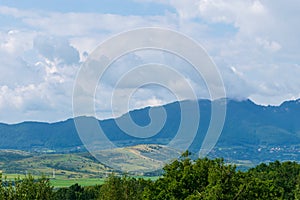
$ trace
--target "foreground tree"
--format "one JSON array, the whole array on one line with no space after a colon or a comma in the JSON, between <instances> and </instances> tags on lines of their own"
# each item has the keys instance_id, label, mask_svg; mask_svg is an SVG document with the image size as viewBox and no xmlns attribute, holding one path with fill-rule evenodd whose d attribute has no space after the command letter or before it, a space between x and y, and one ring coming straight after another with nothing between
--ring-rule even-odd
<instances>
[{"instance_id":1,"label":"foreground tree","mask_svg":"<svg viewBox=\"0 0 300 200\"><path fill-rule=\"evenodd\" d=\"M297 178L297 182L295 183L297 183L294 190L294 196L295 200L300 200L300 174L298 174Z\"/></svg>"},{"instance_id":2,"label":"foreground tree","mask_svg":"<svg viewBox=\"0 0 300 200\"><path fill-rule=\"evenodd\" d=\"M264 169L262 169L262 173L266 173L266 169L269 169L269 166L273 169L269 172L279 171L288 176L287 178L268 176L266 177L259 172L256 171L262 167L245 172L237 171L235 166L226 164L223 159L217 159L211 160L207 158L199 159L194 161L190 160L186 152L182 157L182 158L167 165L164 168L165 173L161 178L149 185L144 191L144 199L190 199L205 199L217 200L234 199L239 200L250 199L294 199L288 195L294 195L292 183L294 182L293 177L287 183L285 180L289 179L289 176L294 176L295 172L287 172L287 169L297 169L299 165L295 166L288 164L283 164L284 169L278 168L278 166L274 168L272 162ZM285 194L287 198L284 198Z\"/></svg>"},{"instance_id":3,"label":"foreground tree","mask_svg":"<svg viewBox=\"0 0 300 200\"><path fill-rule=\"evenodd\" d=\"M53 200L88 200L94 200L98 199L101 186L100 185L83 187L79 185L77 183L67 188L61 188L56 191L53 196Z\"/></svg>"},{"instance_id":4,"label":"foreground tree","mask_svg":"<svg viewBox=\"0 0 300 200\"><path fill-rule=\"evenodd\" d=\"M272 181L274 186L275 187L283 192L283 196L281 197L284 199L294 199L295 194L294 194L298 180L298 176L300 172L300 166L298 163L289 161L285 162L283 162L276 161L268 164L268 165L263 163L259 165L254 168L250 169L247 173L264 181Z\"/></svg>"},{"instance_id":5,"label":"foreground tree","mask_svg":"<svg viewBox=\"0 0 300 200\"><path fill-rule=\"evenodd\" d=\"M118 200L122 199L127 200L139 200L143 198L143 192L145 188L145 187L149 185L151 181L150 180L138 179L131 177L126 176L120 177L111 174L102 186L100 190L100 194L99 199L104 200Z\"/></svg>"},{"instance_id":6,"label":"foreground tree","mask_svg":"<svg viewBox=\"0 0 300 200\"><path fill-rule=\"evenodd\" d=\"M10 181L5 178L2 181L2 177L0 174L0 199L11 200L48 200L52 199L53 193L53 188L50 184L50 180L43 176L39 179L35 180L31 175L27 176L23 179L17 178L13 181Z\"/></svg>"}]
</instances>

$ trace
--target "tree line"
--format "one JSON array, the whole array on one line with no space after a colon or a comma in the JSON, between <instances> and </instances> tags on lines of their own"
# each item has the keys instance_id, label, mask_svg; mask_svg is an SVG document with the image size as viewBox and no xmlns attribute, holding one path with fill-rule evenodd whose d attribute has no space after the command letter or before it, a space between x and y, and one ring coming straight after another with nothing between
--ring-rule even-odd
<instances>
[{"instance_id":1,"label":"tree line","mask_svg":"<svg viewBox=\"0 0 300 200\"><path fill-rule=\"evenodd\" d=\"M223 159L211 159L205 158L193 160L189 159L189 153L185 152L180 159L175 160L163 168L164 172L162 176L156 180L150 180L132 177L126 175L122 176L111 175L106 179L104 184L100 185L83 187L77 184L71 186L66 188L53 189L48 178L44 177L36 179L29 175L23 179L17 179L13 182L0 178L0 199L11 200L96 200L123 200L121 199L136 200L144 199L153 200L177 199L198 200L224 200L228 199L232 200L257 199L300 199L300 164L290 161L282 162L276 161L267 164L263 163L246 171L237 170L236 165L226 164Z\"/></svg>"}]
</instances>

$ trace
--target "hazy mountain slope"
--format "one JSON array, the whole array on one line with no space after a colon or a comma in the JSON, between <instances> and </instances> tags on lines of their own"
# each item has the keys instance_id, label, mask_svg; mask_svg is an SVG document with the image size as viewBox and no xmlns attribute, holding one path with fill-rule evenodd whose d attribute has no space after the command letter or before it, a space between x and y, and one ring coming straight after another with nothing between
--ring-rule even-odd
<instances>
[{"instance_id":1,"label":"hazy mountain slope","mask_svg":"<svg viewBox=\"0 0 300 200\"><path fill-rule=\"evenodd\" d=\"M82 145L81 141L76 132L74 124L73 119L69 119L69 120L61 122L54 123L30 122L25 122L18 124L9 125L5 124L0 124L0 149L20 149L27 150L37 148L47 148L51 149L60 148L67 148Z\"/></svg>"},{"instance_id":2,"label":"hazy mountain slope","mask_svg":"<svg viewBox=\"0 0 300 200\"><path fill-rule=\"evenodd\" d=\"M279 106L260 106L255 104L249 100L245 101L240 101L228 100L227 105L227 112L226 119L223 131L218 143L219 146L246 145L291 145L300 144L300 125L299 121L300 111L300 105L299 100L286 102ZM74 125L73 118L65 121L56 123L26 122L12 125L0 124L0 149L18 149L22 150L43 149L57 149L68 150L82 145ZM121 147L129 144L132 145L152 143L163 144L174 137L178 129L180 118L180 111L179 102L164 105L168 117L164 126L158 134L152 137L145 139L136 138L126 134L117 125L114 119L100 121L102 128L108 133L107 136L113 141ZM201 118L198 133L190 149L197 151L200 147L210 121L210 108L211 102L207 100L199 100ZM128 113L138 125L146 125L151 121L148 114L149 108L143 108L145 109L135 110ZM191 104L196 102L187 101L183 103Z\"/></svg>"}]
</instances>

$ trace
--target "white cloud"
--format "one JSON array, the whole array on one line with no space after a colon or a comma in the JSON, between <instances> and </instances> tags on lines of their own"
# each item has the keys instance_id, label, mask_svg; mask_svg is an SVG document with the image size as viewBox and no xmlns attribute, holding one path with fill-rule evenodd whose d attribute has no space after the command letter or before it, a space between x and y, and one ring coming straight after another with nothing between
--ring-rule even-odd
<instances>
[{"instance_id":1,"label":"white cloud","mask_svg":"<svg viewBox=\"0 0 300 200\"><path fill-rule=\"evenodd\" d=\"M3 26L0 31L0 121L19 121L31 119L42 120L54 120L71 117L71 103L73 83L80 64L101 42L116 33L134 28L149 26L155 26L174 29L185 33L201 43L208 51L219 67L224 80L228 96L239 98L251 98L259 103L266 104L277 104L286 99L300 97L298 86L300 82L297 76L300 72L299 66L300 30L298 23L300 16L300 2L295 0L288 1L254 0L237 1L231 0L188 0L184 1L176 0L163 1L159 0L146 0L154 3L153 10L157 4L163 4L173 8L167 11L162 15L153 16L106 14L101 13L59 12L44 11L35 9L29 10L0 6L0 15L13 19L10 26ZM149 58L144 57L142 61L133 56L129 57L121 64L117 66L118 70L111 73L107 72L106 84L102 91L103 97L96 99L100 110L105 116L109 116L110 103L104 100L110 98L110 86L133 65L141 64L153 61L174 66L184 65L182 61L165 55L152 54ZM143 88L133 97L131 106L155 105L171 101L174 96L170 95L157 95L158 89L147 89ZM192 72L184 69L182 73L188 82L196 88L199 96L207 96L202 84L195 80L195 76L188 77ZM180 80L169 80L184 96L185 88ZM124 87L121 94L126 95L128 88ZM163 74L153 74L163 78L168 78ZM8 119L6 113L12 113L12 117ZM136 0L142 5L144 1Z\"/></svg>"},{"instance_id":2,"label":"white cloud","mask_svg":"<svg viewBox=\"0 0 300 200\"><path fill-rule=\"evenodd\" d=\"M49 33L54 35L67 36L81 36L93 34L94 31L98 34L107 32L112 33L116 33L130 29L139 27L150 26L157 26L172 27L173 22L169 20L173 20L171 15L167 18L160 16L150 16L146 17L138 16L124 16L112 14L85 13L84 13L49 13L45 16L33 17L25 18L23 21L24 23L33 27L38 28Z\"/></svg>"},{"instance_id":3,"label":"white cloud","mask_svg":"<svg viewBox=\"0 0 300 200\"><path fill-rule=\"evenodd\" d=\"M0 6L0 14L3 15L7 15L12 16L16 18L31 17L38 17L40 13L36 15L34 11L21 10L19 9L6 6Z\"/></svg>"},{"instance_id":4,"label":"white cloud","mask_svg":"<svg viewBox=\"0 0 300 200\"><path fill-rule=\"evenodd\" d=\"M58 119L66 118L71 116L71 100L73 83L79 64L79 55L75 48L71 46L67 39L50 37L40 37L36 31L20 30L14 29L9 31L0 32L1 41L0 46L0 120L8 122L15 122L27 120L36 120L55 121Z\"/></svg>"},{"instance_id":5,"label":"white cloud","mask_svg":"<svg viewBox=\"0 0 300 200\"><path fill-rule=\"evenodd\" d=\"M281 49L281 45L275 41L269 41L264 39L258 38L256 40L257 43L267 50L274 52L275 52Z\"/></svg>"},{"instance_id":6,"label":"white cloud","mask_svg":"<svg viewBox=\"0 0 300 200\"><path fill-rule=\"evenodd\" d=\"M80 58L79 55L78 51L72 46L71 46L67 40L60 38L48 37L38 36L34 39L34 43L33 48L37 50L40 54L51 61L58 60L63 64L69 64L67 65L74 64L78 64Z\"/></svg>"},{"instance_id":7,"label":"white cloud","mask_svg":"<svg viewBox=\"0 0 300 200\"><path fill-rule=\"evenodd\" d=\"M72 80L67 80L62 82L54 76L50 78L49 74L47 78L44 82L13 87L9 87L5 85L0 86L0 107L1 111L0 118L8 122L16 122L24 120L24 118L27 120L36 120L53 121L70 117L72 115L71 106L71 100L72 90L70 90L73 84Z\"/></svg>"},{"instance_id":8,"label":"white cloud","mask_svg":"<svg viewBox=\"0 0 300 200\"><path fill-rule=\"evenodd\" d=\"M144 100L146 101L140 100L139 100L135 102L134 101L134 106L132 107L137 108L143 108L149 106L157 106L164 105L166 102L162 100L157 98L156 96L152 96L151 98Z\"/></svg>"},{"instance_id":9,"label":"white cloud","mask_svg":"<svg viewBox=\"0 0 300 200\"><path fill-rule=\"evenodd\" d=\"M17 55L21 54L24 51L28 49L32 46L32 38L33 38L35 34L34 32L30 32L20 31L16 29L11 29L11 30L3 32L0 32L0 49L1 53L5 53Z\"/></svg>"}]
</instances>

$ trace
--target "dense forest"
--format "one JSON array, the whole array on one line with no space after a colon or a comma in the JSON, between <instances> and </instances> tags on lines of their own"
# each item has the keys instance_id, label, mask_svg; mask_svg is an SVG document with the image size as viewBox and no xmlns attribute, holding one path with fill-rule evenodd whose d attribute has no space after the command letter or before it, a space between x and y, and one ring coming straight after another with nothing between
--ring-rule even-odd
<instances>
[{"instance_id":1,"label":"dense forest","mask_svg":"<svg viewBox=\"0 0 300 200\"><path fill-rule=\"evenodd\" d=\"M283 162L276 161L267 164L263 163L246 171L237 170L235 165L226 164L223 159L210 159L206 158L191 160L187 151L178 159L169 164L164 167L164 174L156 180L148 180L127 176L121 176L112 175L107 178L104 184L100 185L84 187L75 184L67 188L54 189L50 184L50 180L45 177L39 179L35 179L30 175L23 179L17 179L14 181L9 181L2 177L0 179L0 200L31 200L35 199L42 200L82 200L105 199L109 200L136 199L162 199L186 199L190 200L203 199L228 199L232 200L257 199L300 199L300 164L291 161Z\"/></svg>"}]
</instances>

